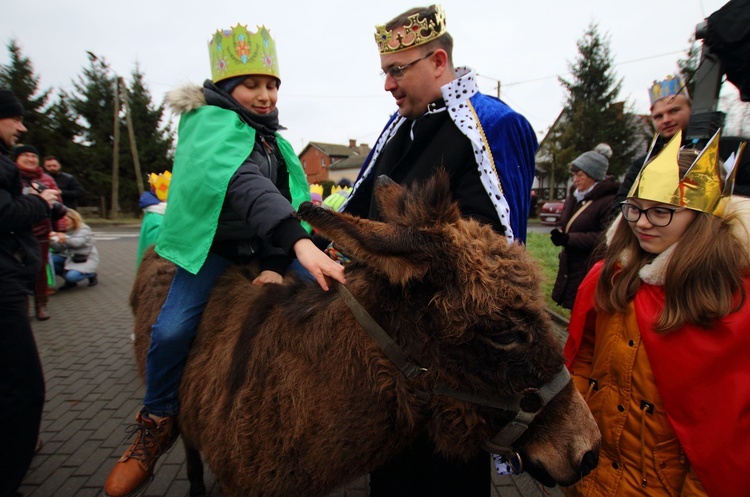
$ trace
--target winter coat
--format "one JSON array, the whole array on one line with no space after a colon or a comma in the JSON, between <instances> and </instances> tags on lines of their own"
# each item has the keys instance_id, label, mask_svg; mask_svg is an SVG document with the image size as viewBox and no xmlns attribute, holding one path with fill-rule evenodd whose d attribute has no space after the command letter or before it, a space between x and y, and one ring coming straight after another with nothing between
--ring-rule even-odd
<instances>
[{"instance_id":1,"label":"winter coat","mask_svg":"<svg viewBox=\"0 0 750 497\"><path fill-rule=\"evenodd\" d=\"M747 351L750 347L750 299L746 298L743 306L706 329L687 324L680 329L666 333L655 333L650 327L665 305L663 288L665 269L674 249L673 245L640 270L641 284L626 313L607 313L596 308L594 296L602 263L597 263L581 284L570 322L565 354L574 384L585 397L603 435L598 467L575 486L564 489L565 496L654 496L687 497L696 496L727 497L747 494L750 483L750 425L746 416L750 409L750 380ZM750 201L745 200L741 213L734 198L727 210L740 211L739 222L734 225L733 232L750 251ZM750 291L750 278L745 277L745 292Z\"/></svg>"},{"instance_id":2,"label":"winter coat","mask_svg":"<svg viewBox=\"0 0 750 497\"><path fill-rule=\"evenodd\" d=\"M64 265L65 271L74 270L84 274L96 273L99 263L99 254L93 242L93 233L89 225L83 224L75 230L66 232L66 238L64 243L55 242L53 238L51 242L51 246L57 253L66 257ZM86 256L86 262L74 262L74 256L78 254L80 256Z\"/></svg>"},{"instance_id":3,"label":"winter coat","mask_svg":"<svg viewBox=\"0 0 750 497\"><path fill-rule=\"evenodd\" d=\"M443 168L449 173L451 193L463 215L492 226L497 232L505 234L510 243L517 240L525 243L531 191L535 167L535 155L538 145L534 131L526 119L497 98L480 93L477 85L475 71L460 66L456 70L457 78L441 87L442 98L430 104L426 113L417 119L409 119L396 113L392 116L366 159L352 192L343 208L344 212L370 219L378 219L379 214L373 193L375 181L379 175L384 174L403 186L425 181L434 175L437 168Z\"/></svg>"},{"instance_id":4,"label":"winter coat","mask_svg":"<svg viewBox=\"0 0 750 497\"><path fill-rule=\"evenodd\" d=\"M309 198L309 188L302 168L291 146L279 134L254 124L244 110L227 94L208 81L203 88L191 84L168 94L168 103L181 117L168 203L156 245L157 253L192 273L197 273L209 251L239 262L259 257L262 270L268 269L283 274L291 261L294 242L310 236L294 216L296 206Z\"/></svg>"},{"instance_id":5,"label":"winter coat","mask_svg":"<svg viewBox=\"0 0 750 497\"><path fill-rule=\"evenodd\" d=\"M39 241L47 241L54 224L54 231L66 231L65 215L66 211L62 205L58 205L50 210L50 217L39 222L34 225L33 230L35 235ZM45 188L59 189L53 178L46 173L41 167L37 167L34 171L27 171L19 168L23 183L25 189L33 188L32 183L41 183Z\"/></svg>"},{"instance_id":6,"label":"winter coat","mask_svg":"<svg viewBox=\"0 0 750 497\"><path fill-rule=\"evenodd\" d=\"M60 172L56 174L48 173L56 183L61 193L61 200L65 206L77 210L78 202L84 198L85 194L85 190L78 180L71 174L64 172Z\"/></svg>"},{"instance_id":7,"label":"winter coat","mask_svg":"<svg viewBox=\"0 0 750 497\"><path fill-rule=\"evenodd\" d=\"M613 176L608 176L596 184L580 203L572 193L566 199L557 228L561 231L569 235L568 241L559 255L559 265L557 277L552 292L552 299L564 308L572 309L575 300L577 289L584 277L595 261L595 250L603 238L603 233L611 222L611 206L619 185Z\"/></svg>"},{"instance_id":8,"label":"winter coat","mask_svg":"<svg viewBox=\"0 0 750 497\"><path fill-rule=\"evenodd\" d=\"M32 230L33 225L49 217L49 208L45 200L35 195L23 195L23 185L18 167L8 156L9 152L4 143L0 140L0 301L13 301L34 293L34 287L40 267L40 255L39 244Z\"/></svg>"}]
</instances>

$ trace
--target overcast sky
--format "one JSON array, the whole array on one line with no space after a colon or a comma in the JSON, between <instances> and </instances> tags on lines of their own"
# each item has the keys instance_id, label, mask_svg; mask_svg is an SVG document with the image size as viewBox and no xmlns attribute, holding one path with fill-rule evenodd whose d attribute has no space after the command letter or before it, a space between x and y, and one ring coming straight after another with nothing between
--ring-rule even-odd
<instances>
[{"instance_id":1,"label":"overcast sky","mask_svg":"<svg viewBox=\"0 0 750 497\"><path fill-rule=\"evenodd\" d=\"M260 2L173 0L65 0L16 0L5 5L0 20L0 65L9 63L8 42L15 38L41 78L41 87L71 90L72 83L89 64L86 50L104 57L116 72L127 79L137 62L144 74L147 86L158 103L166 91L187 82L200 83L210 76L207 43L214 31L243 23L252 28L265 23L277 43L282 82L278 101L281 122L289 129L284 133L299 153L310 140L344 144L350 139L373 145L388 116L397 109L391 96L383 90L378 53L373 37L375 27L409 8L425 4L401 0L354 1L350 0L279 0ZM496 95L497 80L501 80L501 98L529 120L541 138L560 112L565 96L556 76L567 76L569 65L577 56L576 43L592 21L609 37L616 73L623 81L621 95L640 113L648 113L648 88L653 81L677 72L677 59L684 57L696 25L725 4L727 0L443 0L448 29L454 38L454 63L475 68L481 91Z\"/></svg>"}]
</instances>

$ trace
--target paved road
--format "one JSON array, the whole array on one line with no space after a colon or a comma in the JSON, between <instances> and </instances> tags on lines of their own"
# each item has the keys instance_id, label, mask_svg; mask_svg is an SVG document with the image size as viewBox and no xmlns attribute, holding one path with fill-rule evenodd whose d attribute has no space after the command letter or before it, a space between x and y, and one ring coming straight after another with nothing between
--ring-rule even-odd
<instances>
[{"instance_id":1,"label":"paved road","mask_svg":"<svg viewBox=\"0 0 750 497\"><path fill-rule=\"evenodd\" d=\"M50 297L49 310L52 317L49 321L32 323L45 372L47 391L41 437L44 443L20 489L26 497L92 497L101 495L101 488L110 469L124 449L125 427L132 422L143 395L143 387L134 365L131 346L132 317L127 302L133 278L138 232L137 227L111 228L101 230L95 229L96 243L101 255L98 287L79 287ZM175 444L174 449L159 461L155 479L144 493L143 497L182 497L188 495L188 484L185 476L184 455L181 444ZM527 476L495 478L491 497L556 497L562 495L558 489L543 489ZM330 497L368 497L367 477L362 478L333 493ZM209 474L207 480L210 497L221 497Z\"/></svg>"}]
</instances>

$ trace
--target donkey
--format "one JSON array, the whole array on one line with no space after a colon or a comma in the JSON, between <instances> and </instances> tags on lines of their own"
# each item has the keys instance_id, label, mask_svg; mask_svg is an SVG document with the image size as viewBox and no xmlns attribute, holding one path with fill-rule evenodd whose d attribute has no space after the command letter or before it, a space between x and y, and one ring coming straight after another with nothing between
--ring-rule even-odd
<instances>
[{"instance_id":1,"label":"donkey","mask_svg":"<svg viewBox=\"0 0 750 497\"><path fill-rule=\"evenodd\" d=\"M504 452L544 485L573 484L597 465L600 435L592 415L564 369L561 345L553 332L539 285L540 273L521 245L511 244L487 226L461 216L449 193L447 173L442 171L429 181L408 191L383 176L377 181L376 196L384 222L366 220L303 203L298 214L354 260L346 269L346 290L324 292L316 285L289 276L282 285L252 286L253 269L236 267L228 270L218 283L204 313L181 383L180 431L188 451L188 469L193 495L203 495L201 453L217 480L224 495L278 497L293 495L323 496L383 464L424 432L447 457L467 458L486 448ZM151 252L141 264L130 299L135 313L135 349L140 371L144 371L150 331L168 290L174 267ZM380 335L370 336L370 326L380 329ZM357 300L355 311L346 304Z\"/></svg>"}]
</instances>

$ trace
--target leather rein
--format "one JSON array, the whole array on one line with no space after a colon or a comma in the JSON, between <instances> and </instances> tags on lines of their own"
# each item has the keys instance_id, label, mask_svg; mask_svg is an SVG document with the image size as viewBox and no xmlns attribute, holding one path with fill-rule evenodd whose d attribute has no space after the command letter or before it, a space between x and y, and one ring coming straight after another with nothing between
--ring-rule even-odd
<instances>
[{"instance_id":1,"label":"leather rein","mask_svg":"<svg viewBox=\"0 0 750 497\"><path fill-rule=\"evenodd\" d=\"M485 407L507 411L515 413L514 418L490 439L484 441L485 448L491 452L504 456L518 474L523 471L523 465L520 455L511 446L526 430L531 423L551 399L555 397L571 380L567 369L564 365L561 370L548 382L539 388L530 388L509 400L488 398L471 393L452 389L443 384L435 384L432 394L446 396ZM338 282L334 282L340 295L360 325L380 347L388 359L409 379L414 379L428 370L407 359L403 351L388 334L367 312L346 287Z\"/></svg>"}]
</instances>

